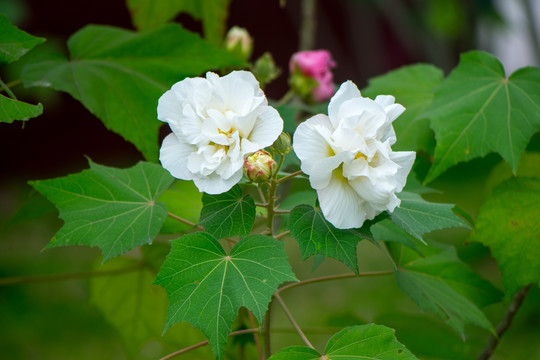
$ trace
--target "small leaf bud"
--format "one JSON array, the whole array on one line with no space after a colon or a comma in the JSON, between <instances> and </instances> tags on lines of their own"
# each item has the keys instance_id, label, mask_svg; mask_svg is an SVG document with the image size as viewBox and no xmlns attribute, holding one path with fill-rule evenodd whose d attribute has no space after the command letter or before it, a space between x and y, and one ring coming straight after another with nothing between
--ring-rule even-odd
<instances>
[{"instance_id":1,"label":"small leaf bud","mask_svg":"<svg viewBox=\"0 0 540 360\"><path fill-rule=\"evenodd\" d=\"M251 56L253 48L253 41L250 35L246 29L237 26L233 26L228 32L226 36L225 42L225 46L227 50L237 54L244 60L248 60Z\"/></svg>"},{"instance_id":2,"label":"small leaf bud","mask_svg":"<svg viewBox=\"0 0 540 360\"><path fill-rule=\"evenodd\" d=\"M289 134L284 132L282 132L273 144L272 143L271 149L276 152L282 155L289 153L292 149L291 138Z\"/></svg>"}]
</instances>

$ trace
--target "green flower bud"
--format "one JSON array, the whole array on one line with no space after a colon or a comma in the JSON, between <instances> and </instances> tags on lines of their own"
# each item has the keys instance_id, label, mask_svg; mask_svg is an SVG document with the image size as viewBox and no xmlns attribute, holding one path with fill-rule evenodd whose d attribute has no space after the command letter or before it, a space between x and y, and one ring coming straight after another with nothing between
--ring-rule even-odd
<instances>
[{"instance_id":1,"label":"green flower bud","mask_svg":"<svg viewBox=\"0 0 540 360\"><path fill-rule=\"evenodd\" d=\"M244 167L246 175L249 180L253 182L259 183L263 183L267 181L272 175L276 167L276 162L269 153L263 150L259 150L252 154L247 157L244 162Z\"/></svg>"},{"instance_id":2,"label":"green flower bud","mask_svg":"<svg viewBox=\"0 0 540 360\"><path fill-rule=\"evenodd\" d=\"M271 54L267 52L262 55L259 59L257 59L253 68L252 71L262 87L269 83L278 77L281 73L281 71L276 65Z\"/></svg>"},{"instance_id":3,"label":"green flower bud","mask_svg":"<svg viewBox=\"0 0 540 360\"><path fill-rule=\"evenodd\" d=\"M274 151L282 155L289 153L292 149L291 138L289 134L288 133L282 132L276 140L272 145L271 147L272 151Z\"/></svg>"},{"instance_id":4,"label":"green flower bud","mask_svg":"<svg viewBox=\"0 0 540 360\"><path fill-rule=\"evenodd\" d=\"M251 56L253 48L253 41L250 35L246 29L237 26L233 26L228 32L226 36L225 42L225 46L227 50L237 54L244 60L248 60Z\"/></svg>"}]
</instances>

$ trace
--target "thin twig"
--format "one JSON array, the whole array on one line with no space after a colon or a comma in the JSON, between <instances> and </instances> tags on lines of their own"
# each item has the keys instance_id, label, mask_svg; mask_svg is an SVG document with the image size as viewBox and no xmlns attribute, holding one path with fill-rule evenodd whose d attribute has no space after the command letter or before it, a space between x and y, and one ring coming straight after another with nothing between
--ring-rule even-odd
<instances>
[{"instance_id":1,"label":"thin twig","mask_svg":"<svg viewBox=\"0 0 540 360\"><path fill-rule=\"evenodd\" d=\"M179 350L163 357L159 360L167 360L177 356L188 352L197 348L202 347L208 345L209 341L207 340L206 340ZM258 332L261 330L258 328L254 328L250 329L245 329L236 331L229 333L229 337L245 334L254 333Z\"/></svg>"},{"instance_id":2,"label":"thin twig","mask_svg":"<svg viewBox=\"0 0 540 360\"><path fill-rule=\"evenodd\" d=\"M274 214L278 215L281 214L288 214L292 211L288 210L280 210L274 209Z\"/></svg>"},{"instance_id":3,"label":"thin twig","mask_svg":"<svg viewBox=\"0 0 540 360\"><path fill-rule=\"evenodd\" d=\"M14 94L11 90L8 85L6 85L0 78L0 86L6 93L11 99L16 100L17 100L16 96Z\"/></svg>"},{"instance_id":4,"label":"thin twig","mask_svg":"<svg viewBox=\"0 0 540 360\"><path fill-rule=\"evenodd\" d=\"M503 334L508 330L512 323L514 317L521 306L528 293L532 283L519 291L514 297L508 308L501 321L497 326L495 330L497 334L491 336L486 347L483 352L479 355L478 360L486 360L490 358L498 344Z\"/></svg>"},{"instance_id":5,"label":"thin twig","mask_svg":"<svg viewBox=\"0 0 540 360\"><path fill-rule=\"evenodd\" d=\"M267 204L267 203L264 193L262 189L262 185L260 184L258 184L257 189L262 202L262 203Z\"/></svg>"},{"instance_id":6,"label":"thin twig","mask_svg":"<svg viewBox=\"0 0 540 360\"><path fill-rule=\"evenodd\" d=\"M265 203L255 203L255 206L260 207L265 207L268 205Z\"/></svg>"},{"instance_id":7,"label":"thin twig","mask_svg":"<svg viewBox=\"0 0 540 360\"><path fill-rule=\"evenodd\" d=\"M203 226L194 223L190 221L179 216L169 212L168 215L170 217L176 220L193 227L197 227L200 230L205 230Z\"/></svg>"},{"instance_id":8,"label":"thin twig","mask_svg":"<svg viewBox=\"0 0 540 360\"><path fill-rule=\"evenodd\" d=\"M142 269L146 265L143 261L132 266L123 268L107 270L101 270L84 272L72 273L56 274L12 277L0 279L0 286L16 284L29 283L42 282L59 281L95 277L117 275Z\"/></svg>"},{"instance_id":9,"label":"thin twig","mask_svg":"<svg viewBox=\"0 0 540 360\"><path fill-rule=\"evenodd\" d=\"M290 179L302 174L304 173L300 170L295 172L278 179L277 181L278 183L279 184Z\"/></svg>"},{"instance_id":10,"label":"thin twig","mask_svg":"<svg viewBox=\"0 0 540 360\"><path fill-rule=\"evenodd\" d=\"M286 235L290 234L290 230L288 230L286 231L281 233L274 236L274 238L278 239L278 240L285 236L288 236Z\"/></svg>"},{"instance_id":11,"label":"thin twig","mask_svg":"<svg viewBox=\"0 0 540 360\"><path fill-rule=\"evenodd\" d=\"M390 275L394 273L394 272L390 270L388 271L367 272L361 273L351 273L332 275L322 277L303 280L298 282L289 284L282 287L277 290L276 293L280 293L286 290L296 287L326 281L342 279L358 277L379 276L383 276Z\"/></svg>"},{"instance_id":12,"label":"thin twig","mask_svg":"<svg viewBox=\"0 0 540 360\"><path fill-rule=\"evenodd\" d=\"M311 50L314 48L316 35L316 28L317 24L316 19L316 0L302 0L302 15L300 33L299 46L300 50Z\"/></svg>"},{"instance_id":13,"label":"thin twig","mask_svg":"<svg viewBox=\"0 0 540 360\"><path fill-rule=\"evenodd\" d=\"M314 347L307 338L297 323L286 305L283 300L280 296L278 292L274 292L274 296L276 299L280 304L283 310L297 332L307 346L313 349L314 349Z\"/></svg>"},{"instance_id":14,"label":"thin twig","mask_svg":"<svg viewBox=\"0 0 540 360\"><path fill-rule=\"evenodd\" d=\"M257 351L260 360L264 359L259 337L259 333L253 333L253 336ZM251 327L256 328L255 320L253 315L251 311L247 310L248 315Z\"/></svg>"}]
</instances>

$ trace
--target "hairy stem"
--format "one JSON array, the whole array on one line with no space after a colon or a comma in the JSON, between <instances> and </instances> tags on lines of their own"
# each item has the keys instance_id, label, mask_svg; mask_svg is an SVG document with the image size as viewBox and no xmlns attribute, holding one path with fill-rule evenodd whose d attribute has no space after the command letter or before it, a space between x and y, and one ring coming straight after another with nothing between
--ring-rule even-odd
<instances>
[{"instance_id":1,"label":"hairy stem","mask_svg":"<svg viewBox=\"0 0 540 360\"><path fill-rule=\"evenodd\" d=\"M307 338L292 315L290 311L277 291L273 294L275 298L280 304L287 317L299 335L307 346L313 349L315 348Z\"/></svg>"},{"instance_id":2,"label":"hairy stem","mask_svg":"<svg viewBox=\"0 0 540 360\"><path fill-rule=\"evenodd\" d=\"M514 297L508 308L501 321L497 326L495 330L497 334L491 336L486 347L483 352L479 355L478 360L485 360L489 359L492 355L500 340L503 334L508 330L512 323L513 319L518 311L527 295L532 284L521 289Z\"/></svg>"},{"instance_id":3,"label":"hairy stem","mask_svg":"<svg viewBox=\"0 0 540 360\"><path fill-rule=\"evenodd\" d=\"M259 359L264 360L263 353L260 342L259 335L258 333L253 333L253 336L257 351ZM254 317L251 311L247 310L248 315L251 327L256 329L256 325Z\"/></svg>"},{"instance_id":4,"label":"hairy stem","mask_svg":"<svg viewBox=\"0 0 540 360\"><path fill-rule=\"evenodd\" d=\"M310 284L328 281L333 280L344 279L358 277L381 276L392 275L394 272L390 270L388 271L365 272L363 273L351 273L332 275L316 278L308 279L286 285L278 289L276 292L278 294L286 290L297 287Z\"/></svg>"},{"instance_id":5,"label":"hairy stem","mask_svg":"<svg viewBox=\"0 0 540 360\"><path fill-rule=\"evenodd\" d=\"M163 357L159 360L167 360L177 356L188 352L197 348L202 347L208 345L209 341L207 340L206 340L179 350ZM250 329L245 329L236 331L229 333L230 337L239 335L259 332L261 330L258 328L252 328Z\"/></svg>"},{"instance_id":6,"label":"hairy stem","mask_svg":"<svg viewBox=\"0 0 540 360\"><path fill-rule=\"evenodd\" d=\"M302 174L304 173L300 170L298 171L297 171L281 178L277 180L278 184L279 184L290 179Z\"/></svg>"},{"instance_id":7,"label":"hairy stem","mask_svg":"<svg viewBox=\"0 0 540 360\"><path fill-rule=\"evenodd\" d=\"M0 87L5 91L8 96L14 100L17 100L16 96L14 94L9 87L9 86L4 83L0 77Z\"/></svg>"},{"instance_id":8,"label":"hairy stem","mask_svg":"<svg viewBox=\"0 0 540 360\"><path fill-rule=\"evenodd\" d=\"M168 212L168 216L178 221L193 227L197 227L199 230L203 230L204 232L204 227L203 227L192 222L179 216L172 213Z\"/></svg>"},{"instance_id":9,"label":"hairy stem","mask_svg":"<svg viewBox=\"0 0 540 360\"><path fill-rule=\"evenodd\" d=\"M0 279L0 286L16 284L29 283L42 282L61 281L77 279L81 279L95 277L116 275L136 271L141 269L146 266L144 262L141 262L132 266L117 269L92 271L75 273L53 274L46 275L26 276L20 276Z\"/></svg>"}]
</instances>

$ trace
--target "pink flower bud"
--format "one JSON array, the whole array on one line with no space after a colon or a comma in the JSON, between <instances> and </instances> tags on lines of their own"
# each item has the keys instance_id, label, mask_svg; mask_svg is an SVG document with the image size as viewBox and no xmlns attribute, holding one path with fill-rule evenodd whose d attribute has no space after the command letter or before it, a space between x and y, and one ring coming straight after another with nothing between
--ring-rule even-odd
<instances>
[{"instance_id":1,"label":"pink flower bud","mask_svg":"<svg viewBox=\"0 0 540 360\"><path fill-rule=\"evenodd\" d=\"M311 101L320 102L327 100L334 94L333 76L331 71L336 65L332 58L330 53L326 50L314 50L312 51L303 51L295 53L291 58L289 65L292 80L290 82L295 92L301 96L307 93L311 95ZM314 86L310 81L300 81L294 78L298 76L315 80L317 84ZM302 87L309 87L309 89L297 88L300 83Z\"/></svg>"},{"instance_id":2,"label":"pink flower bud","mask_svg":"<svg viewBox=\"0 0 540 360\"><path fill-rule=\"evenodd\" d=\"M258 183L263 183L271 177L274 170L276 166L276 162L269 153L263 150L259 150L247 157L244 162L244 168L247 176L249 180Z\"/></svg>"}]
</instances>

